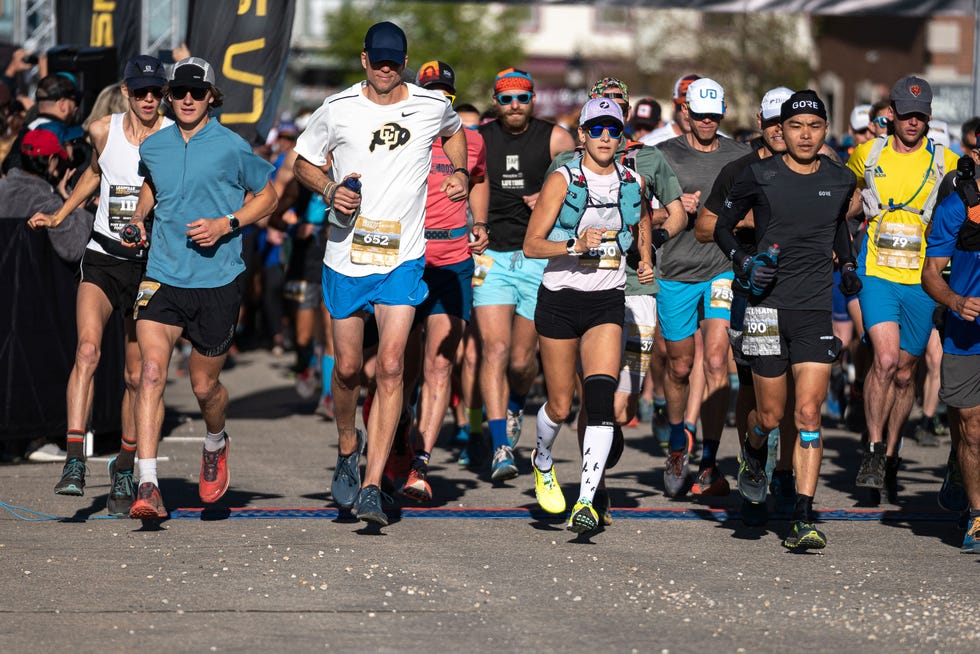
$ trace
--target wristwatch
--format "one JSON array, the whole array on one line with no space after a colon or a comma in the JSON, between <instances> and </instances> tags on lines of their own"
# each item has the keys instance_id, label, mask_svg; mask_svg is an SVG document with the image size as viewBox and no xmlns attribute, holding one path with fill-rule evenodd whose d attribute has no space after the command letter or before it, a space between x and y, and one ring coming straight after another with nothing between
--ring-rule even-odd
<instances>
[{"instance_id":1,"label":"wristwatch","mask_svg":"<svg viewBox=\"0 0 980 654\"><path fill-rule=\"evenodd\" d=\"M463 167L456 167L458 168L454 168L453 173L454 174L458 172L463 173L465 177L469 178L470 174L469 170Z\"/></svg>"},{"instance_id":2,"label":"wristwatch","mask_svg":"<svg viewBox=\"0 0 980 654\"><path fill-rule=\"evenodd\" d=\"M577 240L575 238L571 238L566 241L566 250L569 255L574 256L580 256L580 254L575 248Z\"/></svg>"},{"instance_id":3,"label":"wristwatch","mask_svg":"<svg viewBox=\"0 0 980 654\"><path fill-rule=\"evenodd\" d=\"M240 222L238 218L232 214L228 214L225 216L229 219L229 223L232 233L237 232L240 226Z\"/></svg>"}]
</instances>

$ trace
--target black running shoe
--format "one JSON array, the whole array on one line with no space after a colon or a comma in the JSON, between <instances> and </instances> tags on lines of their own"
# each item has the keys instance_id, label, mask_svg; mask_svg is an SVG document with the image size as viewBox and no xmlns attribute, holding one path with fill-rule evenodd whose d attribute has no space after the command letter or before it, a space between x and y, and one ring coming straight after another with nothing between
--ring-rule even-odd
<instances>
[{"instance_id":1,"label":"black running shoe","mask_svg":"<svg viewBox=\"0 0 980 654\"><path fill-rule=\"evenodd\" d=\"M741 454L741 460L737 478L739 492L746 501L757 503L765 503L767 494L767 479L764 465L753 457L748 455L743 447Z\"/></svg>"},{"instance_id":2,"label":"black running shoe","mask_svg":"<svg viewBox=\"0 0 980 654\"><path fill-rule=\"evenodd\" d=\"M809 549L823 549L827 544L826 536L820 531L815 526L812 522L808 522L801 520L794 522L788 535L782 542L783 546L791 550L798 551L803 551Z\"/></svg>"},{"instance_id":3,"label":"black running shoe","mask_svg":"<svg viewBox=\"0 0 980 654\"><path fill-rule=\"evenodd\" d=\"M133 470L116 470L117 457L113 457L108 464L108 470L110 478L110 490L107 500L107 510L110 515L122 517L129 517L132 505L136 499L136 486L133 476Z\"/></svg>"},{"instance_id":4,"label":"black running shoe","mask_svg":"<svg viewBox=\"0 0 980 654\"><path fill-rule=\"evenodd\" d=\"M80 496L84 494L86 467L84 459L76 458L69 458L64 465L61 478L54 488L55 494L65 495Z\"/></svg>"},{"instance_id":5,"label":"black running shoe","mask_svg":"<svg viewBox=\"0 0 980 654\"><path fill-rule=\"evenodd\" d=\"M862 454L862 459L855 483L856 486L862 488L869 488L881 490L885 490L885 457L883 452L877 452L873 453L866 451Z\"/></svg>"}]
</instances>

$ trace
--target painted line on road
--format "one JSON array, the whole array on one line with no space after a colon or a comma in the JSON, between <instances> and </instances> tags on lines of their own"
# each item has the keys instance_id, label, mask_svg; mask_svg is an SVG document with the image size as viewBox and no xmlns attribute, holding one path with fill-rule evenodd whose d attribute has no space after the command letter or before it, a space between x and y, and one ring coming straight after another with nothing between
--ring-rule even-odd
<instances>
[{"instance_id":1,"label":"painted line on road","mask_svg":"<svg viewBox=\"0 0 980 654\"><path fill-rule=\"evenodd\" d=\"M180 508L171 512L170 519L190 519L203 520L226 519L336 519L343 513L335 508L213 508ZM561 516L523 508L395 508L388 511L389 516L397 516L403 519L508 519L517 520L542 519L556 519ZM816 512L820 521L938 522L952 522L958 519L958 514L939 511L886 511L871 509L833 509ZM738 511L729 512L721 509L613 508L612 512L613 518L640 520L672 520L724 522L730 520L742 520ZM769 516L774 521L789 520L791 515L774 513Z\"/></svg>"}]
</instances>

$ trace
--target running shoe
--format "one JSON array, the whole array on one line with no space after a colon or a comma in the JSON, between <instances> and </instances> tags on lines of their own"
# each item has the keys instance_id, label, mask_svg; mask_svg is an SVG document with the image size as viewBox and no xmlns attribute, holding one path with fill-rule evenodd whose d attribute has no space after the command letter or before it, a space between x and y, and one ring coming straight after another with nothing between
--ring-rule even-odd
<instances>
[{"instance_id":1,"label":"running shoe","mask_svg":"<svg viewBox=\"0 0 980 654\"><path fill-rule=\"evenodd\" d=\"M980 516L970 518L961 547L961 551L965 553L980 553Z\"/></svg>"},{"instance_id":2,"label":"running shoe","mask_svg":"<svg viewBox=\"0 0 980 654\"><path fill-rule=\"evenodd\" d=\"M599 522L598 514L589 500L583 497L579 499L573 508L572 513L566 527L568 530L578 534L583 534L591 532L597 529Z\"/></svg>"},{"instance_id":3,"label":"running shoe","mask_svg":"<svg viewBox=\"0 0 980 654\"><path fill-rule=\"evenodd\" d=\"M431 487L427 479L428 469L428 465L419 459L415 459L413 462L407 478L403 486L399 489L399 493L420 503L432 501L432 492Z\"/></svg>"},{"instance_id":4,"label":"running shoe","mask_svg":"<svg viewBox=\"0 0 980 654\"><path fill-rule=\"evenodd\" d=\"M791 514L795 507L796 497L795 478L792 470L774 470L769 487L770 494L775 500L775 510L777 514L787 515Z\"/></svg>"},{"instance_id":5,"label":"running shoe","mask_svg":"<svg viewBox=\"0 0 980 654\"><path fill-rule=\"evenodd\" d=\"M613 521L611 510L611 503L607 491L603 487L596 490L593 502L593 507L597 513L603 526L611 526Z\"/></svg>"},{"instance_id":6,"label":"running shoe","mask_svg":"<svg viewBox=\"0 0 980 654\"><path fill-rule=\"evenodd\" d=\"M388 518L382 507L382 494L379 487L374 485L370 485L361 489L357 499L357 504L354 510L356 517L362 521L376 524L380 526L388 526Z\"/></svg>"},{"instance_id":7,"label":"running shoe","mask_svg":"<svg viewBox=\"0 0 980 654\"><path fill-rule=\"evenodd\" d=\"M225 438L225 445L217 451L211 452L204 448L202 458L202 464L199 483L199 496L203 503L213 503L219 500L228 489L230 481L230 474L228 466L228 453L230 446L230 438L226 433Z\"/></svg>"},{"instance_id":8,"label":"running shoe","mask_svg":"<svg viewBox=\"0 0 980 654\"><path fill-rule=\"evenodd\" d=\"M826 403L826 417L830 420L836 423L840 423L843 417L843 408L839 399L832 394L828 394L825 401Z\"/></svg>"},{"instance_id":9,"label":"running shoe","mask_svg":"<svg viewBox=\"0 0 980 654\"><path fill-rule=\"evenodd\" d=\"M334 403L331 395L322 396L314 412L318 416L326 420L331 421L335 420Z\"/></svg>"},{"instance_id":10,"label":"running shoe","mask_svg":"<svg viewBox=\"0 0 980 654\"><path fill-rule=\"evenodd\" d=\"M465 446L468 443L470 434L470 428L469 423L458 427L453 439L453 445Z\"/></svg>"},{"instance_id":11,"label":"running shoe","mask_svg":"<svg viewBox=\"0 0 980 654\"><path fill-rule=\"evenodd\" d=\"M110 490L107 500L107 508L109 515L124 517L129 515L132 506L136 498L136 487L132 469L116 470L117 457L113 456L108 463L108 472L110 479Z\"/></svg>"},{"instance_id":12,"label":"running shoe","mask_svg":"<svg viewBox=\"0 0 980 654\"><path fill-rule=\"evenodd\" d=\"M150 482L140 484L138 489L137 497L130 510L129 515L131 519L159 519L168 517L167 511L164 505L160 491L157 485Z\"/></svg>"},{"instance_id":13,"label":"running shoe","mask_svg":"<svg viewBox=\"0 0 980 654\"><path fill-rule=\"evenodd\" d=\"M491 464L491 479L496 482L504 481L516 478L519 473L515 461L512 448L502 444L494 453Z\"/></svg>"},{"instance_id":14,"label":"running shoe","mask_svg":"<svg viewBox=\"0 0 980 654\"><path fill-rule=\"evenodd\" d=\"M359 466L359 458L364 448L366 440L362 430L356 429L357 443L354 451L347 455L338 454L337 461L331 485L331 494L334 500L341 508L348 509L352 507L357 499L361 481Z\"/></svg>"},{"instance_id":15,"label":"running shoe","mask_svg":"<svg viewBox=\"0 0 980 654\"><path fill-rule=\"evenodd\" d=\"M890 503L895 503L898 495L898 484L897 477L901 461L901 458L897 457L886 457L885 462L885 470L884 479L887 498Z\"/></svg>"},{"instance_id":16,"label":"running shoe","mask_svg":"<svg viewBox=\"0 0 980 654\"><path fill-rule=\"evenodd\" d=\"M946 511L961 512L968 509L968 503L963 482L962 474L959 466L956 451L951 451L947 461L946 472L937 498L939 506Z\"/></svg>"},{"instance_id":17,"label":"running shoe","mask_svg":"<svg viewBox=\"0 0 980 654\"><path fill-rule=\"evenodd\" d=\"M666 405L660 406L655 405L653 411L652 426L653 434L664 451L668 450L670 435L670 428L666 410Z\"/></svg>"},{"instance_id":18,"label":"running shoe","mask_svg":"<svg viewBox=\"0 0 980 654\"><path fill-rule=\"evenodd\" d=\"M553 514L560 514L566 511L566 502L562 492L553 466L547 471L540 470L533 461L537 451L535 449L532 453L532 466L535 483L535 496L540 507L547 512Z\"/></svg>"},{"instance_id":19,"label":"running shoe","mask_svg":"<svg viewBox=\"0 0 980 654\"><path fill-rule=\"evenodd\" d=\"M798 551L803 551L809 549L823 549L827 544L827 538L821 531L817 529L813 523L801 520L796 520L792 526L790 532L782 542L783 546L791 550Z\"/></svg>"},{"instance_id":20,"label":"running shoe","mask_svg":"<svg viewBox=\"0 0 980 654\"><path fill-rule=\"evenodd\" d=\"M507 409L506 424L506 428L509 447L515 448L521 436L523 422L523 411L513 412Z\"/></svg>"},{"instance_id":21,"label":"running shoe","mask_svg":"<svg viewBox=\"0 0 980 654\"><path fill-rule=\"evenodd\" d=\"M469 447L467 446L462 449L457 460L457 464L461 467L468 467L471 463L471 458L469 452Z\"/></svg>"},{"instance_id":22,"label":"running shoe","mask_svg":"<svg viewBox=\"0 0 980 654\"><path fill-rule=\"evenodd\" d=\"M718 470L717 466L711 466L700 471L693 484L691 491L693 495L714 496L718 496L722 497L727 496L730 492L730 487L729 483L722 473Z\"/></svg>"},{"instance_id":23,"label":"running shoe","mask_svg":"<svg viewBox=\"0 0 980 654\"><path fill-rule=\"evenodd\" d=\"M298 396L302 399L306 400L313 399L319 390L319 375L317 370L313 367L308 367L297 374L295 380L295 388Z\"/></svg>"},{"instance_id":24,"label":"running shoe","mask_svg":"<svg viewBox=\"0 0 980 654\"><path fill-rule=\"evenodd\" d=\"M84 492L86 468L85 460L73 457L67 460L64 465L61 478L54 488L55 494L77 496L82 496Z\"/></svg>"},{"instance_id":25,"label":"running shoe","mask_svg":"<svg viewBox=\"0 0 980 654\"><path fill-rule=\"evenodd\" d=\"M408 478L415 458L411 440L414 418L414 413L406 407L397 425L392 445L385 463L383 474L387 492L393 492L398 487L396 484L397 480L403 480Z\"/></svg>"},{"instance_id":26,"label":"running shoe","mask_svg":"<svg viewBox=\"0 0 980 654\"><path fill-rule=\"evenodd\" d=\"M741 514L743 522L746 526L755 527L761 527L766 525L768 521L768 507L766 502L752 502L743 498L741 505Z\"/></svg>"},{"instance_id":27,"label":"running shoe","mask_svg":"<svg viewBox=\"0 0 980 654\"><path fill-rule=\"evenodd\" d=\"M767 481L764 465L753 457L748 455L744 447L741 451L740 463L737 477L738 489L742 497L749 502L765 503L767 495Z\"/></svg>"},{"instance_id":28,"label":"running shoe","mask_svg":"<svg viewBox=\"0 0 980 654\"><path fill-rule=\"evenodd\" d=\"M869 488L883 490L885 489L885 457L884 452L877 452L873 453L865 450L862 455L862 459L856 479L855 485L860 488Z\"/></svg>"},{"instance_id":29,"label":"running shoe","mask_svg":"<svg viewBox=\"0 0 980 654\"><path fill-rule=\"evenodd\" d=\"M929 447L938 447L940 443L941 427L941 422L937 416L929 417L923 416L916 428L914 434L916 440L920 446Z\"/></svg>"},{"instance_id":30,"label":"running shoe","mask_svg":"<svg viewBox=\"0 0 980 654\"><path fill-rule=\"evenodd\" d=\"M664 477L665 492L668 497L677 497L683 494L688 478L688 468L689 454L687 450L678 450L670 453L666 459Z\"/></svg>"}]
</instances>

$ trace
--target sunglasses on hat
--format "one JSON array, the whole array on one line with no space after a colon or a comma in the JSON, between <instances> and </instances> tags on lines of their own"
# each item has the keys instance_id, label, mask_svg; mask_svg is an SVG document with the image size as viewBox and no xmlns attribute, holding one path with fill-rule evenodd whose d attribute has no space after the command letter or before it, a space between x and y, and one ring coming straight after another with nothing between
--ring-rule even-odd
<instances>
[{"instance_id":1,"label":"sunglasses on hat","mask_svg":"<svg viewBox=\"0 0 980 654\"><path fill-rule=\"evenodd\" d=\"M530 92L523 92L516 94L497 94L495 97L497 101L502 107L510 104L516 99L518 103L524 105L529 104L534 94Z\"/></svg>"}]
</instances>

